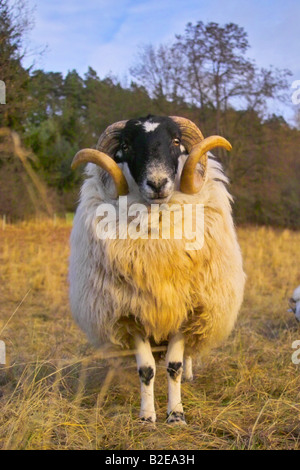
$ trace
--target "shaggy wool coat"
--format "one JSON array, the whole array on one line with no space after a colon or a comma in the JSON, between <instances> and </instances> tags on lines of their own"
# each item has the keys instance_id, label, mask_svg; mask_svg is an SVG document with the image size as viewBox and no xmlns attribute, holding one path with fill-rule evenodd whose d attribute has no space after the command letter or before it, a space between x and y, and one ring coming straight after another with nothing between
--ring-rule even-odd
<instances>
[{"instance_id":1,"label":"shaggy wool coat","mask_svg":"<svg viewBox=\"0 0 300 470\"><path fill-rule=\"evenodd\" d=\"M140 332L157 344L167 340L173 334L181 330L185 339L186 354L194 356L219 345L232 332L243 297L245 279L241 254L231 213L231 197L226 188L227 180L219 163L209 156L206 181L198 195L188 195L175 190L169 204L204 204L204 243L200 250L188 250L186 239L112 239L100 240L97 235L97 219L95 215L98 206L104 203L113 203L117 210L119 202L110 198L112 183L109 177L105 177L103 170L93 164L88 164L86 168L87 178L82 186L80 199L71 236L71 249L69 274L71 310L75 319L92 343L99 346L108 343L125 348L133 347L132 339L135 332ZM144 203L125 164L122 169L129 184L128 206L134 203ZM180 168L177 181L179 187Z\"/></svg>"}]
</instances>

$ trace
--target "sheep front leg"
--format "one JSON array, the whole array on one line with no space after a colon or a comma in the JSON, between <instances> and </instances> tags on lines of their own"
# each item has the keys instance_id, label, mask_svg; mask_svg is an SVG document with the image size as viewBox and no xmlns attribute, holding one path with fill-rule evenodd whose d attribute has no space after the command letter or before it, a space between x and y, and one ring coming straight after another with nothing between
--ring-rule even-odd
<instances>
[{"instance_id":1,"label":"sheep front leg","mask_svg":"<svg viewBox=\"0 0 300 470\"><path fill-rule=\"evenodd\" d=\"M169 423L173 423L186 424L181 401L181 380L183 369L184 340L182 333L178 333L172 337L169 342L166 358L166 362L168 377L168 398L167 421Z\"/></svg>"},{"instance_id":2,"label":"sheep front leg","mask_svg":"<svg viewBox=\"0 0 300 470\"><path fill-rule=\"evenodd\" d=\"M135 339L136 355L137 367L141 385L141 405L140 416L141 420L154 423L156 420L156 416L154 404L154 381L156 370L155 361L152 353L150 344L148 340L144 340L140 335L136 335Z\"/></svg>"}]
</instances>

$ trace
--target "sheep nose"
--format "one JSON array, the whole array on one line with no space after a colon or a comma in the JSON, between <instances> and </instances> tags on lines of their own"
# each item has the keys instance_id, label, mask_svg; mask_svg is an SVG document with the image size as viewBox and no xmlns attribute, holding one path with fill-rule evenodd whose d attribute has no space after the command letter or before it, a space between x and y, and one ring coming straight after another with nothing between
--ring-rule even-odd
<instances>
[{"instance_id":1,"label":"sheep nose","mask_svg":"<svg viewBox=\"0 0 300 470\"><path fill-rule=\"evenodd\" d=\"M147 184L151 189L157 193L161 192L166 185L168 181L168 178L162 178L164 179L156 180L147 180Z\"/></svg>"}]
</instances>

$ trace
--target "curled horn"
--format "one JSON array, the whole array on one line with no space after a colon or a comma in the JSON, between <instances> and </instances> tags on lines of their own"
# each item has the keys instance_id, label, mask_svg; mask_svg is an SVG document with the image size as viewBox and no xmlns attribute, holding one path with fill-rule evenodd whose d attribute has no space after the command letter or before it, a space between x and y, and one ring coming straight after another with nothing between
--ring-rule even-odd
<instances>
[{"instance_id":1,"label":"curled horn","mask_svg":"<svg viewBox=\"0 0 300 470\"><path fill-rule=\"evenodd\" d=\"M119 139L120 133L124 128L128 120L122 120L124 121L119 121L107 127L104 132L100 136L96 148L101 151L113 157L116 150L119 144Z\"/></svg>"},{"instance_id":2,"label":"curled horn","mask_svg":"<svg viewBox=\"0 0 300 470\"><path fill-rule=\"evenodd\" d=\"M121 131L125 126L127 121L120 121L109 126L101 135L97 144L96 149L91 149L89 148L80 150L75 156L70 167L73 169L77 168L81 164L91 162L103 168L113 179L116 189L116 198L122 195L126 195L129 191L126 179L122 171L112 157L119 143L119 136Z\"/></svg>"},{"instance_id":3,"label":"curled horn","mask_svg":"<svg viewBox=\"0 0 300 470\"><path fill-rule=\"evenodd\" d=\"M220 146L228 150L231 150L232 146L227 140L222 137L216 135L204 138L199 128L191 121L185 118L170 116L179 126L182 134L182 141L189 154L182 171L180 186L181 191L188 194L194 194L199 192L205 180L207 171L207 152L215 147ZM198 163L202 164L203 174L198 173L196 169Z\"/></svg>"}]
</instances>

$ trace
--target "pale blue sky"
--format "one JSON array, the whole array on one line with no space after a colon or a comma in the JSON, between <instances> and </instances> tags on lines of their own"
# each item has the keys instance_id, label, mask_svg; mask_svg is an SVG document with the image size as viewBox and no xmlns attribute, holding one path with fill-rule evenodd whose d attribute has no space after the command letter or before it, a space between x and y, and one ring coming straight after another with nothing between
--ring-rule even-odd
<instances>
[{"instance_id":1,"label":"pale blue sky","mask_svg":"<svg viewBox=\"0 0 300 470\"><path fill-rule=\"evenodd\" d=\"M292 81L300 78L299 46L300 42L300 0L130 0L29 0L30 5L36 5L35 18L35 26L30 35L31 47L48 46L48 50L35 66L48 71L60 71L64 73L74 68L83 76L90 64L102 79L109 73L118 75L122 79L128 72L129 67L133 64L139 44L159 44L173 41L175 34L183 33L185 26L189 21L194 23L200 20L205 22L212 21L222 24L233 22L244 28L248 34L250 46L248 56L255 59L259 66L289 68L293 73ZM33 57L27 59L29 64ZM278 104L278 112L282 107Z\"/></svg>"}]
</instances>

